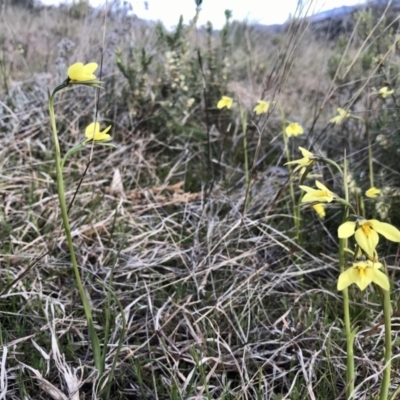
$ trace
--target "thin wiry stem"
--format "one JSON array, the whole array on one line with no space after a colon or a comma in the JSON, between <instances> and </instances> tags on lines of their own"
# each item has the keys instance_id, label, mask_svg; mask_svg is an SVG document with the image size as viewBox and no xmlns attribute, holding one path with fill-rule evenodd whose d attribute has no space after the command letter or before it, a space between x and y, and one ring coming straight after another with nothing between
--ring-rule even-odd
<instances>
[{"instance_id":1,"label":"thin wiry stem","mask_svg":"<svg viewBox=\"0 0 400 400\"><path fill-rule=\"evenodd\" d=\"M295 225L295 238L297 242L299 241L300 231L300 211L299 206L296 201L293 180L290 180L289 185L291 201L292 201L293 213ZM284 112L282 107L280 103L278 103L279 109L281 114L282 124L282 133L285 152L287 163L291 162L290 155L288 145L288 139L285 131L286 125L286 121ZM292 172L290 164L287 166L290 176Z\"/></svg>"},{"instance_id":2,"label":"thin wiry stem","mask_svg":"<svg viewBox=\"0 0 400 400\"><path fill-rule=\"evenodd\" d=\"M101 356L99 339L94 326L90 307L82 282L73 244L65 196L64 183L62 168L62 161L56 125L56 122L54 110L54 95L60 89L56 88L53 93L49 98L48 105L55 149L57 183L58 195L64 229L65 232L76 282L83 306L88 326L94 357L95 366L99 374L101 376L104 370L101 360Z\"/></svg>"},{"instance_id":3,"label":"thin wiry stem","mask_svg":"<svg viewBox=\"0 0 400 400\"><path fill-rule=\"evenodd\" d=\"M383 290L383 309L384 313L385 335L385 350L384 355L385 367L383 373L383 377L380 394L380 400L387 400L390 383L391 373L392 344L391 329L391 312L390 295L390 291Z\"/></svg>"},{"instance_id":4,"label":"thin wiry stem","mask_svg":"<svg viewBox=\"0 0 400 400\"><path fill-rule=\"evenodd\" d=\"M346 288L342 291L343 295L343 305L345 329L347 342L346 348L347 358L346 383L346 398L350 399L354 390L354 339L356 331L352 332L351 327L350 314L348 289ZM347 261L346 253L344 250L347 246L347 239L339 239L339 255L340 273L344 272ZM346 153L344 159L344 163L343 178L345 201L349 202L349 193L347 181L347 166ZM345 222L349 215L349 206L344 206L343 222Z\"/></svg>"}]
</instances>

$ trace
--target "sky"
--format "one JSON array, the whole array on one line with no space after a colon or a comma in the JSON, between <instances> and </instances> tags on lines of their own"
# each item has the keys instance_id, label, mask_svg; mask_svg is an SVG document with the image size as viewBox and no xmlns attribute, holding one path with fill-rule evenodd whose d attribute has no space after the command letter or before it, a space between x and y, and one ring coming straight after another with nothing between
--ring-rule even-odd
<instances>
[{"instance_id":1,"label":"sky","mask_svg":"<svg viewBox=\"0 0 400 400\"><path fill-rule=\"evenodd\" d=\"M288 19L289 15L295 13L298 0L203 0L199 21L199 25L203 25L208 21L212 22L215 28L221 28L225 20L224 12L227 8L232 11L233 19L240 20L246 20L263 24L279 24L283 23ZM183 15L185 22L189 21L195 15L195 0L127 0L132 4L133 12L140 18L152 20L160 20L164 22L165 26L170 27L177 24L180 15ZM310 10L307 15L345 5L351 5L363 3L363 0L302 0L306 10L311 2ZM105 4L105 0L89 0L91 5L96 6L100 6ZM46 4L54 4L61 1L59 0L40 0ZM70 2L73 0L61 0L62 2ZM271 6L267 6L269 2Z\"/></svg>"}]
</instances>

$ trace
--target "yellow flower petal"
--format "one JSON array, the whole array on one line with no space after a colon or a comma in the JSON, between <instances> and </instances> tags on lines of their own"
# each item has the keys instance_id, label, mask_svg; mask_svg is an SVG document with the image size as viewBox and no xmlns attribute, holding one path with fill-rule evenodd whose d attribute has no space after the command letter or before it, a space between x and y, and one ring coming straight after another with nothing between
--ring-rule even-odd
<instances>
[{"instance_id":1,"label":"yellow flower petal","mask_svg":"<svg viewBox=\"0 0 400 400\"><path fill-rule=\"evenodd\" d=\"M92 139L94 136L96 131L99 131L99 123L97 122L93 122L86 127L85 132L85 136L88 138Z\"/></svg>"},{"instance_id":2,"label":"yellow flower petal","mask_svg":"<svg viewBox=\"0 0 400 400\"><path fill-rule=\"evenodd\" d=\"M79 78L84 65L82 64L84 63L75 63L68 68L68 77L72 80L79 80L76 78Z\"/></svg>"},{"instance_id":3,"label":"yellow flower petal","mask_svg":"<svg viewBox=\"0 0 400 400\"><path fill-rule=\"evenodd\" d=\"M306 193L303 197L301 201L303 203L320 202L329 203L333 201L334 197L330 195L323 191L316 191L312 193Z\"/></svg>"},{"instance_id":4,"label":"yellow flower petal","mask_svg":"<svg viewBox=\"0 0 400 400\"><path fill-rule=\"evenodd\" d=\"M355 235L355 239L357 243L365 252L369 257L373 258L374 256L376 247L379 241L379 236L368 224L364 224L356 230Z\"/></svg>"},{"instance_id":5,"label":"yellow flower petal","mask_svg":"<svg viewBox=\"0 0 400 400\"><path fill-rule=\"evenodd\" d=\"M387 291L391 290L390 289L390 283L388 278L387 275L378 269L375 269L374 272L373 276L372 281L383 289Z\"/></svg>"},{"instance_id":6,"label":"yellow flower petal","mask_svg":"<svg viewBox=\"0 0 400 400\"><path fill-rule=\"evenodd\" d=\"M356 268L351 267L340 274L337 285L337 288L339 291L343 290L349 286L353 283L355 283L358 279L358 272Z\"/></svg>"},{"instance_id":7,"label":"yellow flower petal","mask_svg":"<svg viewBox=\"0 0 400 400\"><path fill-rule=\"evenodd\" d=\"M107 133L111 128L111 126L108 126L106 129L100 132L99 131L95 137L95 140L98 141L102 141L111 140L111 136Z\"/></svg>"},{"instance_id":8,"label":"yellow flower petal","mask_svg":"<svg viewBox=\"0 0 400 400\"><path fill-rule=\"evenodd\" d=\"M381 192L381 190L374 187L372 187L365 192L366 197L371 198L376 198Z\"/></svg>"},{"instance_id":9,"label":"yellow flower petal","mask_svg":"<svg viewBox=\"0 0 400 400\"><path fill-rule=\"evenodd\" d=\"M338 238L343 239L348 238L354 234L355 232L356 227L356 223L352 221L347 221L339 226L338 231Z\"/></svg>"},{"instance_id":10,"label":"yellow flower petal","mask_svg":"<svg viewBox=\"0 0 400 400\"><path fill-rule=\"evenodd\" d=\"M326 215L326 214L325 210L324 205L319 203L320 204L313 205L313 208L317 214L321 219L324 219Z\"/></svg>"},{"instance_id":11,"label":"yellow flower petal","mask_svg":"<svg viewBox=\"0 0 400 400\"><path fill-rule=\"evenodd\" d=\"M372 224L372 228L387 239L393 242L400 242L400 231L396 228L390 224L381 222L377 220L371 220L369 222Z\"/></svg>"},{"instance_id":12,"label":"yellow flower petal","mask_svg":"<svg viewBox=\"0 0 400 400\"><path fill-rule=\"evenodd\" d=\"M323 190L328 192L330 190L327 187L320 182L316 180L315 183L318 189Z\"/></svg>"},{"instance_id":13,"label":"yellow flower petal","mask_svg":"<svg viewBox=\"0 0 400 400\"><path fill-rule=\"evenodd\" d=\"M314 157L313 153L309 152L308 150L304 148L299 146L299 150L300 150L304 158L308 158L309 159L314 158Z\"/></svg>"},{"instance_id":14,"label":"yellow flower petal","mask_svg":"<svg viewBox=\"0 0 400 400\"><path fill-rule=\"evenodd\" d=\"M316 191L317 190L310 187L303 185L299 185L299 188L303 190L307 193L312 193Z\"/></svg>"}]
</instances>

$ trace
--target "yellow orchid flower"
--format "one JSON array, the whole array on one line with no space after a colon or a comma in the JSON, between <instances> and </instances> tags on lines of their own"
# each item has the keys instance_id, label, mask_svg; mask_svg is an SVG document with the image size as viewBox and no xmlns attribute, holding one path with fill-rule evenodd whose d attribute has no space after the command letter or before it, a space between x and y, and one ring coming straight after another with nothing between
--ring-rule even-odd
<instances>
[{"instance_id":1,"label":"yellow orchid flower","mask_svg":"<svg viewBox=\"0 0 400 400\"><path fill-rule=\"evenodd\" d=\"M94 122L87 126L87 127L85 131L86 141L86 142L95 141L103 141L101 142L110 141L111 137L107 132L111 129L111 125L106 128L105 130L101 131L100 130L100 125L98 122Z\"/></svg>"},{"instance_id":2,"label":"yellow orchid flower","mask_svg":"<svg viewBox=\"0 0 400 400\"><path fill-rule=\"evenodd\" d=\"M285 132L288 137L294 136L298 136L304 133L304 131L301 125L297 123L291 123L286 127Z\"/></svg>"},{"instance_id":3,"label":"yellow orchid flower","mask_svg":"<svg viewBox=\"0 0 400 400\"><path fill-rule=\"evenodd\" d=\"M318 181L314 181L318 189L316 189L303 185L299 185L300 188L306 192L301 201L303 203L315 202L322 203L328 202L329 203L338 197L332 192L324 185Z\"/></svg>"},{"instance_id":4,"label":"yellow orchid flower","mask_svg":"<svg viewBox=\"0 0 400 400\"><path fill-rule=\"evenodd\" d=\"M313 208L317 214L321 219L324 219L326 215L325 209L325 205L321 203L320 203L313 205Z\"/></svg>"},{"instance_id":5,"label":"yellow orchid flower","mask_svg":"<svg viewBox=\"0 0 400 400\"><path fill-rule=\"evenodd\" d=\"M258 101L257 102L257 106L252 110L258 115L259 115L263 113L267 113L269 109L270 105L270 102L262 101L264 100L260 100Z\"/></svg>"},{"instance_id":6,"label":"yellow orchid flower","mask_svg":"<svg viewBox=\"0 0 400 400\"><path fill-rule=\"evenodd\" d=\"M365 196L369 198L376 198L381 192L381 190L374 187L372 187L365 192Z\"/></svg>"},{"instance_id":7,"label":"yellow orchid flower","mask_svg":"<svg viewBox=\"0 0 400 400\"><path fill-rule=\"evenodd\" d=\"M85 65L83 63L79 62L72 65L68 68L68 78L73 82L84 82L89 81L96 80L96 76L94 75L94 71L98 68L98 64L93 62L94 63L89 63Z\"/></svg>"},{"instance_id":8,"label":"yellow orchid flower","mask_svg":"<svg viewBox=\"0 0 400 400\"><path fill-rule=\"evenodd\" d=\"M379 237L378 233L385 237L387 239L393 242L400 242L400 231L392 225L375 220L368 220L362 219L355 222L351 221L348 221L340 225L338 229L338 237L342 239L349 238L354 234L357 243L363 251L367 254L369 258L374 258L376 247L379 241Z\"/></svg>"},{"instance_id":9,"label":"yellow orchid flower","mask_svg":"<svg viewBox=\"0 0 400 400\"><path fill-rule=\"evenodd\" d=\"M387 291L390 289L390 285L387 275L380 270L382 264L378 262L373 262L368 260L366 261L362 261L355 263L349 268L340 274L337 285L337 290L343 290L349 286L354 283L363 291L367 286L373 282L379 286L383 289Z\"/></svg>"},{"instance_id":10,"label":"yellow orchid flower","mask_svg":"<svg viewBox=\"0 0 400 400\"><path fill-rule=\"evenodd\" d=\"M285 163L284 165L298 164L296 168L295 168L293 172L299 171L298 170L308 166L315 161L316 157L310 152L304 148L303 147L299 147L300 152L302 153L303 157L302 159L295 160Z\"/></svg>"},{"instance_id":11,"label":"yellow orchid flower","mask_svg":"<svg viewBox=\"0 0 400 400\"><path fill-rule=\"evenodd\" d=\"M352 116L351 113L339 107L340 108L337 108L338 115L330 119L330 122L335 124L338 125L339 125Z\"/></svg>"},{"instance_id":12,"label":"yellow orchid flower","mask_svg":"<svg viewBox=\"0 0 400 400\"><path fill-rule=\"evenodd\" d=\"M231 108L233 103L233 99L227 96L222 96L222 97L217 104L217 108L220 109L224 108L225 107L229 109Z\"/></svg>"},{"instance_id":13,"label":"yellow orchid flower","mask_svg":"<svg viewBox=\"0 0 400 400\"><path fill-rule=\"evenodd\" d=\"M386 98L394 93L394 90L389 90L388 86L383 86L378 92L378 93L383 99L387 99Z\"/></svg>"}]
</instances>

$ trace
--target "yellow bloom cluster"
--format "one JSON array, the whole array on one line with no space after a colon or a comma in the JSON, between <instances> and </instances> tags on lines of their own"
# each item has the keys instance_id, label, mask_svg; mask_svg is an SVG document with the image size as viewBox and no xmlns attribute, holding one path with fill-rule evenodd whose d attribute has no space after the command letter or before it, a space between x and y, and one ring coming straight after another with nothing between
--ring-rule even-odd
<instances>
[{"instance_id":1,"label":"yellow bloom cluster","mask_svg":"<svg viewBox=\"0 0 400 400\"><path fill-rule=\"evenodd\" d=\"M374 220L359 219L356 221L347 221L339 226L338 231L338 237L341 239L346 239L354 235L357 244L363 253L367 256L367 261L358 261L340 275L337 286L339 290L343 290L354 282L362 291L372 282L378 285L385 290L389 290L390 285L387 275L380 270L382 266L378 261L376 249L379 242L379 234L391 241L400 243L400 231L390 224ZM343 202L340 198L319 181L315 181L316 188L303 185L298 186L306 192L301 201L303 203L315 203L311 206L322 220L325 216L325 203L330 203L334 201ZM292 161L291 164L298 164L297 168L307 166L316 161L315 157L305 149L300 148L304 158L298 160ZM373 198L380 194L380 190L374 187L366 191L366 196ZM363 254L360 252L358 258Z\"/></svg>"},{"instance_id":2,"label":"yellow bloom cluster","mask_svg":"<svg viewBox=\"0 0 400 400\"><path fill-rule=\"evenodd\" d=\"M356 221L346 221L338 227L338 238L347 239L354 235L357 246L357 254L354 258L359 261L353 263L351 267L340 274L337 285L338 290L343 290L354 283L363 291L371 282L376 284L386 291L390 289L389 279L385 273L381 271L382 265L378 260L376 249L379 242L379 234L391 241L400 243L400 231L392 225L376 220L368 220L360 218ZM335 201L339 203L349 205L345 200L341 199L317 179L315 182L316 188L303 185L298 185L305 193L300 202L311 204L317 215L322 219L326 216L325 208L327 204ZM293 172L310 169L315 162L323 159L319 158L303 147L299 147L302 158L288 162L284 165L295 165ZM336 116L330 119L331 124L339 125L351 118L358 119L362 118L353 115L348 111L339 107ZM304 133L303 127L297 123L289 123L284 130L286 137L298 136ZM253 110L256 115L266 114L270 110L271 102L259 100ZM233 98L223 95L216 105L218 109L226 108L230 109L233 104ZM379 188L371 187L364 193L367 198L376 198L381 192ZM395 92L386 86L376 92L384 99ZM97 135L106 134L107 130L99 132L97 127ZM359 260L364 255L367 259Z\"/></svg>"},{"instance_id":3,"label":"yellow bloom cluster","mask_svg":"<svg viewBox=\"0 0 400 400\"><path fill-rule=\"evenodd\" d=\"M94 62L86 64L80 63L82 62L78 62L73 64L69 67L67 72L68 78L66 82L68 84L84 84L91 85L98 84L96 75L94 73L98 67L98 64ZM100 124L97 122L93 122L86 127L85 132L86 139L84 143L87 143L91 141L104 143L111 140L111 136L107 132L112 128L109 126L104 130L100 132Z\"/></svg>"},{"instance_id":4,"label":"yellow bloom cluster","mask_svg":"<svg viewBox=\"0 0 400 400\"><path fill-rule=\"evenodd\" d=\"M377 261L378 259L376 248L379 242L379 234L383 236L390 241L400 243L400 231L390 224L374 220L359 219L356 221L347 221L340 225L338 229L338 237L341 239L347 239L354 235L357 244L362 251L366 256L368 260L355 262L350 268L340 274L337 286L338 290L343 290L354 282L362 291L372 282L376 284L385 290L389 290L390 285L387 275L381 271L382 264ZM320 181L315 181L317 189L302 185L298 186L306 192L301 201L303 203L317 203L312 206L320 218L324 218L325 214L324 203L328 203L340 199L324 185ZM367 191L370 197L378 195L380 191L376 188L372 188ZM357 258L363 254L359 252Z\"/></svg>"},{"instance_id":5,"label":"yellow bloom cluster","mask_svg":"<svg viewBox=\"0 0 400 400\"><path fill-rule=\"evenodd\" d=\"M257 115L268 113L269 110L271 106L276 103L262 100L258 100L256 105L252 111ZM288 137L303 135L304 131L301 125L297 123L291 123L286 127L285 132ZM230 97L226 96L222 96L220 100L218 101L217 106L218 109L222 109L226 107L227 109L231 109L234 100Z\"/></svg>"},{"instance_id":6,"label":"yellow bloom cluster","mask_svg":"<svg viewBox=\"0 0 400 400\"><path fill-rule=\"evenodd\" d=\"M354 235L357 244L367 256L369 260L356 262L348 269L340 274L337 286L338 290L342 290L354 282L363 291L372 281L385 290L389 290L390 286L388 278L380 269L383 266L376 260L378 259L376 249L379 242L379 233L387 239L394 242L400 242L400 231L392 225L375 220L369 220L361 219L355 222L349 220L338 227L338 237L343 239L348 238Z\"/></svg>"}]
</instances>

